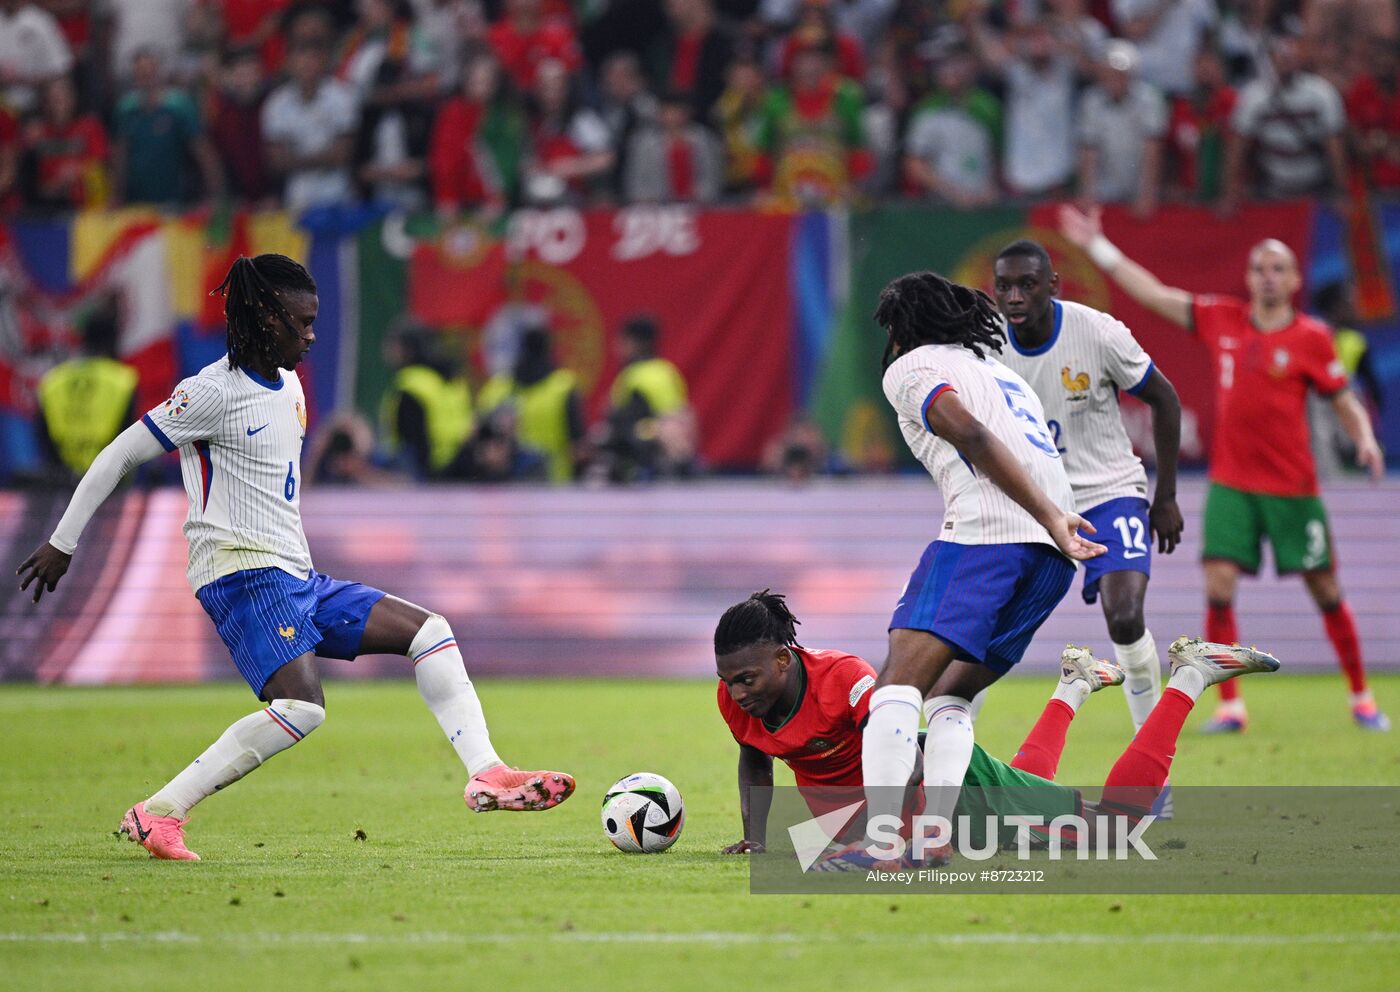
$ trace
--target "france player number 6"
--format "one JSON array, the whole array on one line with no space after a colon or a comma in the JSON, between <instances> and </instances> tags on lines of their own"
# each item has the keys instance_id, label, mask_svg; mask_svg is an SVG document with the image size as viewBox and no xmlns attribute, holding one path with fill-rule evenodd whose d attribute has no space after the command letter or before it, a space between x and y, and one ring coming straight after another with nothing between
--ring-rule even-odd
<instances>
[{"instance_id":1,"label":"france player number 6","mask_svg":"<svg viewBox=\"0 0 1400 992\"><path fill-rule=\"evenodd\" d=\"M296 491L296 481L294 473L294 463L289 460L288 471L284 487L284 496L289 503L294 499Z\"/></svg>"},{"instance_id":2,"label":"france player number 6","mask_svg":"<svg viewBox=\"0 0 1400 992\"><path fill-rule=\"evenodd\" d=\"M1031 412L1017 403L1017 399L1026 399L1026 394L1019 384L997 378L995 379L1003 393L1008 406L1016 417L1032 427L1024 433L1025 438L1034 446L1053 458L1058 458L1060 453L1050 440L1044 428Z\"/></svg>"}]
</instances>

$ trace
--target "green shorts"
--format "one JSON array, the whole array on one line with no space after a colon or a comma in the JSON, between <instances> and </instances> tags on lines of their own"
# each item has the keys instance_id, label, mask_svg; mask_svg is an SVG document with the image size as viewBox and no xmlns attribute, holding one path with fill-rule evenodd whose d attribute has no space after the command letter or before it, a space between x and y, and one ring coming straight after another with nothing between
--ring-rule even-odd
<instances>
[{"instance_id":1,"label":"green shorts","mask_svg":"<svg viewBox=\"0 0 1400 992\"><path fill-rule=\"evenodd\" d=\"M1266 536L1273 549L1276 571L1280 574L1330 570L1333 562L1330 533L1326 512L1318 496L1292 497L1250 493L1212 482L1208 487L1204 516L1203 560L1224 560L1236 563L1247 573L1256 574L1260 568L1262 541Z\"/></svg>"},{"instance_id":2,"label":"green shorts","mask_svg":"<svg viewBox=\"0 0 1400 992\"><path fill-rule=\"evenodd\" d=\"M1016 768L989 755L975 743L973 753L955 809L955 817L967 816L971 843L980 849L986 842L986 817L990 815L1002 819L1011 815L1041 816L1045 824L1062 815L1082 815L1082 803L1079 791ZM1002 823L999 838L999 847L1015 843L1016 827Z\"/></svg>"}]
</instances>

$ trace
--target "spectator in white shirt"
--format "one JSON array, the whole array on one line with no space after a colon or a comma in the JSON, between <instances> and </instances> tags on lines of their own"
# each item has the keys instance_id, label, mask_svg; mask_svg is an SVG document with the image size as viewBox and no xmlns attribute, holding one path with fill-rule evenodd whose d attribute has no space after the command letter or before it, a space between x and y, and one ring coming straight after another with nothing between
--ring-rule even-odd
<instances>
[{"instance_id":1,"label":"spectator in white shirt","mask_svg":"<svg viewBox=\"0 0 1400 992\"><path fill-rule=\"evenodd\" d=\"M4 98L13 110L23 112L36 106L38 87L49 80L68 73L74 64L71 51L55 18L37 5L16 0L0 0L0 81L4 86Z\"/></svg>"},{"instance_id":2,"label":"spectator in white shirt","mask_svg":"<svg viewBox=\"0 0 1400 992\"><path fill-rule=\"evenodd\" d=\"M1231 137L1227 147L1227 211L1239 203L1248 184L1245 170L1247 160L1255 165L1254 185L1258 193L1272 199L1341 192L1347 171L1343 133L1346 123L1343 103L1334 86L1319 76L1305 71L1300 40L1285 35L1274 40L1271 46L1273 77L1257 79L1242 88L1231 119Z\"/></svg>"},{"instance_id":3,"label":"spectator in white shirt","mask_svg":"<svg viewBox=\"0 0 1400 992\"><path fill-rule=\"evenodd\" d=\"M301 43L290 52L287 63L290 79L269 97L262 114L263 137L267 144L269 167L286 178L285 203L293 211L350 200L352 190L350 168L358 111L352 87L328 76L328 54L322 46Z\"/></svg>"},{"instance_id":4,"label":"spectator in white shirt","mask_svg":"<svg viewBox=\"0 0 1400 992\"><path fill-rule=\"evenodd\" d=\"M1112 0L1112 14L1124 37L1136 44L1140 55L1141 77L1168 95L1186 94L1192 88L1194 59L1207 34L1216 27L1220 17L1214 0Z\"/></svg>"},{"instance_id":5,"label":"spectator in white shirt","mask_svg":"<svg viewBox=\"0 0 1400 992\"><path fill-rule=\"evenodd\" d=\"M1084 208L1103 202L1132 202L1138 214L1144 216L1155 211L1160 189L1163 142L1167 125L1167 109L1163 97L1151 84L1137 77L1138 54L1131 42L1115 40L1108 43L1096 71L1097 81L1083 92L1078 108L1079 168L1079 189Z\"/></svg>"}]
</instances>

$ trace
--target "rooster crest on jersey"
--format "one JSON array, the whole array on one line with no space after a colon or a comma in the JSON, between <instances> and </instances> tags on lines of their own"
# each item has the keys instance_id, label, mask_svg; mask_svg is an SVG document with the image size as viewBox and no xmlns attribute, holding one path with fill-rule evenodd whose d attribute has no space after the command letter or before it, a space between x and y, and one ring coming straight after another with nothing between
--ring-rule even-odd
<instances>
[{"instance_id":1,"label":"rooster crest on jersey","mask_svg":"<svg viewBox=\"0 0 1400 992\"><path fill-rule=\"evenodd\" d=\"M1063 366L1061 372L1061 379L1064 386L1070 393L1069 400L1074 401L1082 401L1088 398L1087 393L1091 385L1091 379L1088 372L1080 372L1072 376L1070 366Z\"/></svg>"}]
</instances>

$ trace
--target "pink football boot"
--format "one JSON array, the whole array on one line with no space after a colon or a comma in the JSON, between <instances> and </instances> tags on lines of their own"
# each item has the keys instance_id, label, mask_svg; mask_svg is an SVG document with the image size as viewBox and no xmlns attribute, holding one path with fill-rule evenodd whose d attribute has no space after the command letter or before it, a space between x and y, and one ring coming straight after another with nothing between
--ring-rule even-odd
<instances>
[{"instance_id":1,"label":"pink football boot","mask_svg":"<svg viewBox=\"0 0 1400 992\"><path fill-rule=\"evenodd\" d=\"M497 810L526 811L547 810L562 803L575 790L575 780L569 774L553 771L521 771L502 764L494 766L471 777L466 787L464 799L469 809L476 813Z\"/></svg>"},{"instance_id":2,"label":"pink football boot","mask_svg":"<svg viewBox=\"0 0 1400 992\"><path fill-rule=\"evenodd\" d=\"M186 847L182 832L183 827L187 821L170 816L157 816L147 813L142 801L127 811L119 828L119 833L125 834L131 841L139 843L156 859L199 861L199 855Z\"/></svg>"}]
</instances>

